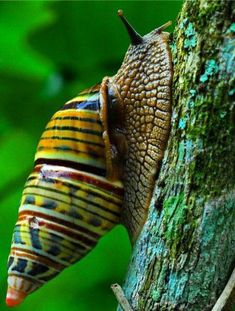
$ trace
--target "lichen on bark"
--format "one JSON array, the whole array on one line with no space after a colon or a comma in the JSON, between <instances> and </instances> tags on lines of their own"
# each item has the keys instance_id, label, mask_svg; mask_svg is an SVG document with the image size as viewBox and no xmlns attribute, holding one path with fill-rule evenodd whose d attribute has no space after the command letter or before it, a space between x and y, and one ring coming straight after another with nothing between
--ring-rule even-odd
<instances>
[{"instance_id":1,"label":"lichen on bark","mask_svg":"<svg viewBox=\"0 0 235 311\"><path fill-rule=\"evenodd\" d=\"M171 45L173 56L174 69L172 129L147 219L140 236L135 245L124 288L126 296L135 311L167 310L211 310L227 282L235 263L235 104L235 1L186 0L179 17Z\"/></svg>"}]
</instances>

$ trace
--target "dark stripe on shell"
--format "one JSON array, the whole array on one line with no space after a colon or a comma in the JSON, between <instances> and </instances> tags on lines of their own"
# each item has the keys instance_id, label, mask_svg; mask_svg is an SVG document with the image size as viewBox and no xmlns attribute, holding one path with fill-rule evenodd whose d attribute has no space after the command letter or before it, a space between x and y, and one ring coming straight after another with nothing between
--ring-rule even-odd
<instances>
[{"instance_id":1,"label":"dark stripe on shell","mask_svg":"<svg viewBox=\"0 0 235 311\"><path fill-rule=\"evenodd\" d=\"M96 130L80 128L72 126L54 126L50 127L47 127L45 130L45 132L50 130L65 131L70 131L79 132L87 134L95 135L101 137L103 136L103 132L101 131L96 131Z\"/></svg>"},{"instance_id":2,"label":"dark stripe on shell","mask_svg":"<svg viewBox=\"0 0 235 311\"><path fill-rule=\"evenodd\" d=\"M19 218L21 218L21 216L29 215L42 218L52 222L57 223L69 228L83 232L88 235L96 239L100 238L100 234L99 234L79 225L69 221L53 216L43 213L35 211L31 211L27 210L28 211L21 211L19 214Z\"/></svg>"}]
</instances>

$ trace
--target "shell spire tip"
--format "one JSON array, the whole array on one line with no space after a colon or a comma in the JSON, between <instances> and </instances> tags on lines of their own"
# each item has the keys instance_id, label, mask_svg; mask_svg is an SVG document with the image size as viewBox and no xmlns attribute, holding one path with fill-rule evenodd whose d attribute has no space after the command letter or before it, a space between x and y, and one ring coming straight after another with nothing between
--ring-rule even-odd
<instances>
[{"instance_id":1,"label":"shell spire tip","mask_svg":"<svg viewBox=\"0 0 235 311\"><path fill-rule=\"evenodd\" d=\"M18 305L23 301L26 296L26 294L22 292L21 292L9 287L7 292L6 301L6 305L9 307L13 307Z\"/></svg>"}]
</instances>

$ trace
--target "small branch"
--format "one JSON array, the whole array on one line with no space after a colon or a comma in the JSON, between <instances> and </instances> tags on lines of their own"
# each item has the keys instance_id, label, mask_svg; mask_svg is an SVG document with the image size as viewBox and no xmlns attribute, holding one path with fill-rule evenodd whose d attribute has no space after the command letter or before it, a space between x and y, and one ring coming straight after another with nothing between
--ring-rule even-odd
<instances>
[{"instance_id":1,"label":"small branch","mask_svg":"<svg viewBox=\"0 0 235 311\"><path fill-rule=\"evenodd\" d=\"M116 283L111 285L111 289L112 289L115 296L120 306L123 310L124 311L133 311L133 310L130 305L120 285Z\"/></svg>"},{"instance_id":2,"label":"small branch","mask_svg":"<svg viewBox=\"0 0 235 311\"><path fill-rule=\"evenodd\" d=\"M229 304L232 304L232 300L234 299L235 295L235 269L234 269L229 280L219 298L213 308L212 311L216 311L227 310L229 309L224 309L225 307L229 307Z\"/></svg>"}]
</instances>

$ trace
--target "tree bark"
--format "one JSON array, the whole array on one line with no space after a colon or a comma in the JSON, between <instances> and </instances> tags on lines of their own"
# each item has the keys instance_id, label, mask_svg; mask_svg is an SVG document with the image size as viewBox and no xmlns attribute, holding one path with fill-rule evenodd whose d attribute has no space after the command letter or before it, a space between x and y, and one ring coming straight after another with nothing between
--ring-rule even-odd
<instances>
[{"instance_id":1,"label":"tree bark","mask_svg":"<svg viewBox=\"0 0 235 311\"><path fill-rule=\"evenodd\" d=\"M174 71L172 128L160 173L156 182L155 192L149 211L148 218L135 245L124 287L125 296L134 310L142 311L163 310L211 310L225 287L234 267L235 259L235 22L235 1L221 0L186 0L179 17L171 46L173 55Z\"/></svg>"}]
</instances>

